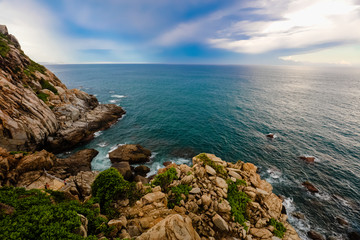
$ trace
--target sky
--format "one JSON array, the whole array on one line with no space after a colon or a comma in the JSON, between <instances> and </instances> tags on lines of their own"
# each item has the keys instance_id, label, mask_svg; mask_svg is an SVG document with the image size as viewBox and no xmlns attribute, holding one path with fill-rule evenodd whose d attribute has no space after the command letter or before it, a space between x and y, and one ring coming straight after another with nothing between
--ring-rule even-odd
<instances>
[{"instance_id":1,"label":"sky","mask_svg":"<svg viewBox=\"0 0 360 240\"><path fill-rule=\"evenodd\" d=\"M0 24L7 25L9 32L17 37L25 53L36 61L44 63L149 63L214 64L297 65L315 65L360 66L360 0L219 0L75 0L0 0Z\"/></svg>"}]
</instances>

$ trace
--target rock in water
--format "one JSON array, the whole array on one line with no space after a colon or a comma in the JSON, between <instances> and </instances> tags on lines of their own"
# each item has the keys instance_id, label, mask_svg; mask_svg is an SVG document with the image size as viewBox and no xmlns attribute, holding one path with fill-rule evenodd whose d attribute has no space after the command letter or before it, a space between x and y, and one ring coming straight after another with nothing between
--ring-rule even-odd
<instances>
[{"instance_id":1,"label":"rock in water","mask_svg":"<svg viewBox=\"0 0 360 240\"><path fill-rule=\"evenodd\" d=\"M112 162L117 162L126 161L130 163L131 164L138 163L142 163L150 161L151 151L145 148L144 149L141 145L135 144L137 145L131 144L128 144L120 146L117 149L109 153L109 157Z\"/></svg>"},{"instance_id":2,"label":"rock in water","mask_svg":"<svg viewBox=\"0 0 360 240\"><path fill-rule=\"evenodd\" d=\"M317 240L325 240L324 236L317 232L313 230L310 230L307 234L310 239Z\"/></svg>"},{"instance_id":3,"label":"rock in water","mask_svg":"<svg viewBox=\"0 0 360 240\"><path fill-rule=\"evenodd\" d=\"M299 158L309 163L314 163L315 159L315 157L313 156L300 156Z\"/></svg>"},{"instance_id":4,"label":"rock in water","mask_svg":"<svg viewBox=\"0 0 360 240\"><path fill-rule=\"evenodd\" d=\"M191 219L188 217L184 217L178 214L174 214L168 216L136 239L141 240L156 240L160 239L179 240L200 240L200 238L196 231L193 228Z\"/></svg>"},{"instance_id":5,"label":"rock in water","mask_svg":"<svg viewBox=\"0 0 360 240\"><path fill-rule=\"evenodd\" d=\"M316 193L320 191L313 185L313 184L308 181L306 181L302 183L303 186L307 188L307 190L313 193Z\"/></svg>"}]
</instances>

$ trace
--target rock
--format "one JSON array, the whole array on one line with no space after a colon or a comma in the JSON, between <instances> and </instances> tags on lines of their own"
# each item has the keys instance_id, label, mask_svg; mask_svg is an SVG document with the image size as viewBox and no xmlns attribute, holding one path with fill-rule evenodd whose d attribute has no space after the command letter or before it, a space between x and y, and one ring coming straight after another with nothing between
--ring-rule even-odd
<instances>
[{"instance_id":1,"label":"rock","mask_svg":"<svg viewBox=\"0 0 360 240\"><path fill-rule=\"evenodd\" d=\"M149 193L142 197L142 199L145 204L149 204L154 202L157 201L158 201L165 198L167 196L164 193L160 192L152 192L154 193Z\"/></svg>"},{"instance_id":2,"label":"rock","mask_svg":"<svg viewBox=\"0 0 360 240\"><path fill-rule=\"evenodd\" d=\"M216 227L221 231L229 231L229 227L226 221L218 214L216 214L212 219L213 222Z\"/></svg>"},{"instance_id":3,"label":"rock","mask_svg":"<svg viewBox=\"0 0 360 240\"><path fill-rule=\"evenodd\" d=\"M206 195L202 195L201 197L202 203L203 205L208 206L210 205L212 200L211 200L210 196Z\"/></svg>"},{"instance_id":4,"label":"rock","mask_svg":"<svg viewBox=\"0 0 360 240\"><path fill-rule=\"evenodd\" d=\"M242 179L242 178L239 174L234 171L229 171L228 174L236 179Z\"/></svg>"},{"instance_id":5,"label":"rock","mask_svg":"<svg viewBox=\"0 0 360 240\"><path fill-rule=\"evenodd\" d=\"M85 238L87 237L88 225L88 219L84 216L80 214L77 215L80 216L81 224L81 226L74 231L74 233L79 235Z\"/></svg>"},{"instance_id":6,"label":"rock","mask_svg":"<svg viewBox=\"0 0 360 240\"><path fill-rule=\"evenodd\" d=\"M144 165L142 165L135 167L135 169L134 170L135 174L140 175L144 177L145 177L148 172L150 172L150 168Z\"/></svg>"},{"instance_id":7,"label":"rock","mask_svg":"<svg viewBox=\"0 0 360 240\"><path fill-rule=\"evenodd\" d=\"M54 162L54 167L48 172L53 175L54 175L59 178L64 179L70 176L71 175L77 175L79 172L84 171L91 171L91 162L96 155L97 157L98 151L94 149L85 149L79 151L67 158L62 159L60 158L56 158Z\"/></svg>"},{"instance_id":8,"label":"rock","mask_svg":"<svg viewBox=\"0 0 360 240\"><path fill-rule=\"evenodd\" d=\"M6 204L0 202L0 214L2 213L6 215L11 215L15 212L15 208ZM1 28L1 24L0 26Z\"/></svg>"},{"instance_id":9,"label":"rock","mask_svg":"<svg viewBox=\"0 0 360 240\"><path fill-rule=\"evenodd\" d=\"M262 228L267 226L268 222L268 220L264 218L260 219L256 222L255 227L258 228Z\"/></svg>"},{"instance_id":10,"label":"rock","mask_svg":"<svg viewBox=\"0 0 360 240\"><path fill-rule=\"evenodd\" d=\"M141 182L143 184L148 184L149 183L149 179L146 178L142 176L138 175L137 174L134 178L134 182Z\"/></svg>"},{"instance_id":11,"label":"rock","mask_svg":"<svg viewBox=\"0 0 360 240\"><path fill-rule=\"evenodd\" d=\"M178 214L174 214L168 216L150 229L137 238L137 240L156 240L160 239L179 240L200 240L199 236L192 226L191 219L188 217L184 217Z\"/></svg>"},{"instance_id":12,"label":"rock","mask_svg":"<svg viewBox=\"0 0 360 240\"><path fill-rule=\"evenodd\" d=\"M275 137L275 134L271 133L270 133L265 136L272 139Z\"/></svg>"},{"instance_id":13,"label":"rock","mask_svg":"<svg viewBox=\"0 0 360 240\"><path fill-rule=\"evenodd\" d=\"M360 238L360 233L358 232L351 232L348 234L349 240L359 240Z\"/></svg>"},{"instance_id":14,"label":"rock","mask_svg":"<svg viewBox=\"0 0 360 240\"><path fill-rule=\"evenodd\" d=\"M337 216L336 219L336 220L340 225L344 226L348 226L349 225L348 221L341 217Z\"/></svg>"},{"instance_id":15,"label":"rock","mask_svg":"<svg viewBox=\"0 0 360 240\"><path fill-rule=\"evenodd\" d=\"M201 192L201 189L197 187L196 188L192 188L189 193L193 194L197 194Z\"/></svg>"},{"instance_id":16,"label":"rock","mask_svg":"<svg viewBox=\"0 0 360 240\"><path fill-rule=\"evenodd\" d=\"M307 236L311 239L316 240L325 240L324 236L317 232L313 230L311 230L307 232Z\"/></svg>"},{"instance_id":17,"label":"rock","mask_svg":"<svg viewBox=\"0 0 360 240\"><path fill-rule=\"evenodd\" d=\"M242 169L243 171L256 173L257 169L257 168L254 164L250 163L244 163L242 167Z\"/></svg>"},{"instance_id":18,"label":"rock","mask_svg":"<svg viewBox=\"0 0 360 240\"><path fill-rule=\"evenodd\" d=\"M263 239L267 239L272 237L273 236L271 232L268 230L264 228L250 228L250 234L258 238Z\"/></svg>"},{"instance_id":19,"label":"rock","mask_svg":"<svg viewBox=\"0 0 360 240\"><path fill-rule=\"evenodd\" d=\"M129 180L128 181L133 179L133 174L131 170L131 168L129 162L117 162L112 164L112 167L116 168L124 178L125 180Z\"/></svg>"},{"instance_id":20,"label":"rock","mask_svg":"<svg viewBox=\"0 0 360 240\"><path fill-rule=\"evenodd\" d=\"M231 207L228 201L224 199L223 201L218 204L218 208L220 213L230 213L231 209Z\"/></svg>"},{"instance_id":21,"label":"rock","mask_svg":"<svg viewBox=\"0 0 360 240\"><path fill-rule=\"evenodd\" d=\"M163 161L163 166L167 167L168 166L173 163L170 161L165 161L164 163Z\"/></svg>"},{"instance_id":22,"label":"rock","mask_svg":"<svg viewBox=\"0 0 360 240\"><path fill-rule=\"evenodd\" d=\"M123 227L126 228L127 224L127 220L125 216L122 216L118 219L113 219L108 222L108 224L111 228L112 226L116 227L119 230L123 228Z\"/></svg>"},{"instance_id":23,"label":"rock","mask_svg":"<svg viewBox=\"0 0 360 240\"><path fill-rule=\"evenodd\" d=\"M7 25L0 25L0 33L4 35L8 35L8 30L6 26Z\"/></svg>"},{"instance_id":24,"label":"rock","mask_svg":"<svg viewBox=\"0 0 360 240\"><path fill-rule=\"evenodd\" d=\"M300 156L299 158L309 163L314 163L315 159L315 157L313 156Z\"/></svg>"},{"instance_id":25,"label":"rock","mask_svg":"<svg viewBox=\"0 0 360 240\"><path fill-rule=\"evenodd\" d=\"M189 175L184 177L181 179L181 184L190 185L191 182L193 181L194 177L193 175Z\"/></svg>"},{"instance_id":26,"label":"rock","mask_svg":"<svg viewBox=\"0 0 360 240\"><path fill-rule=\"evenodd\" d=\"M305 219L305 215L303 213L297 212L293 212L290 214L296 218L303 220Z\"/></svg>"},{"instance_id":27,"label":"rock","mask_svg":"<svg viewBox=\"0 0 360 240\"><path fill-rule=\"evenodd\" d=\"M48 170L52 168L54 164L55 159L56 159L54 155L53 154L46 151L47 150L42 150L42 151L32 154L28 155L21 159L16 168L15 171L20 175L26 172L41 170L47 169Z\"/></svg>"},{"instance_id":28,"label":"rock","mask_svg":"<svg viewBox=\"0 0 360 240\"><path fill-rule=\"evenodd\" d=\"M208 174L211 175L216 175L216 171L210 166L209 165L205 165L205 169Z\"/></svg>"},{"instance_id":29,"label":"rock","mask_svg":"<svg viewBox=\"0 0 360 240\"><path fill-rule=\"evenodd\" d=\"M302 183L303 186L307 188L307 190L313 193L316 193L320 191L312 184L308 181L306 181Z\"/></svg>"},{"instance_id":30,"label":"rock","mask_svg":"<svg viewBox=\"0 0 360 240\"><path fill-rule=\"evenodd\" d=\"M272 193L264 197L263 202L263 203L265 206L269 215L274 218L277 219L280 217L282 209L282 201L276 194Z\"/></svg>"},{"instance_id":31,"label":"rock","mask_svg":"<svg viewBox=\"0 0 360 240\"><path fill-rule=\"evenodd\" d=\"M215 182L216 186L222 189L226 192L227 192L228 186L228 185L224 179L220 177L216 177L215 180Z\"/></svg>"},{"instance_id":32,"label":"rock","mask_svg":"<svg viewBox=\"0 0 360 240\"><path fill-rule=\"evenodd\" d=\"M129 233L124 229L122 229L121 234L119 234L120 239L131 239L131 237Z\"/></svg>"},{"instance_id":33,"label":"rock","mask_svg":"<svg viewBox=\"0 0 360 240\"><path fill-rule=\"evenodd\" d=\"M150 161L151 151L142 147L142 146L139 145L128 144L120 146L117 149L109 153L109 157L112 162L126 161L130 163L130 164L137 163L141 163Z\"/></svg>"}]
</instances>

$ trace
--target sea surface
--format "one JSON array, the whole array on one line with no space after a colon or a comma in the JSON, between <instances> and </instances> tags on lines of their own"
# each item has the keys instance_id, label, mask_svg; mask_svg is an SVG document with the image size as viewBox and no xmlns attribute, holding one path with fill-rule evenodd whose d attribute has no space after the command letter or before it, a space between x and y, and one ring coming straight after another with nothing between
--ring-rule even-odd
<instances>
[{"instance_id":1,"label":"sea surface","mask_svg":"<svg viewBox=\"0 0 360 240\"><path fill-rule=\"evenodd\" d=\"M106 131L98 132L95 139L87 145L77 148L96 148L100 153L92 162L93 170L104 170L111 166L107 153L120 144L140 144L153 152L152 161L148 164L154 174L164 161L190 164L192 157L202 152L213 153L226 161L235 162L239 160L256 164L260 169L260 175L273 185L275 193L284 196L290 223L296 228L302 239L307 239L306 232L311 228L327 236L335 236L346 239L346 233L355 230L360 231L360 70L349 68L327 68L268 66L155 65L147 64L132 65L53 65L47 66L70 88L79 88L97 97L101 103L113 103L121 106L128 112L119 122ZM316 194L309 193L301 184L307 180L314 184L321 191ZM300 155L316 156L316 162L311 164L299 159ZM305 216L304 221L294 218L291 212L302 212ZM349 226L342 226L337 223L336 217L340 217L349 222ZM265 136L269 133L274 133L277 138L269 139Z\"/></svg>"}]
</instances>

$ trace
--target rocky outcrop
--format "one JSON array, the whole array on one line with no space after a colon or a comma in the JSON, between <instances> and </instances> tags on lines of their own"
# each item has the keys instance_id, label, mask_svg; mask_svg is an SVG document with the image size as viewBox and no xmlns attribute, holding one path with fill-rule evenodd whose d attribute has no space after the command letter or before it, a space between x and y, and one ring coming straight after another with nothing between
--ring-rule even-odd
<instances>
[{"instance_id":1,"label":"rocky outcrop","mask_svg":"<svg viewBox=\"0 0 360 240\"><path fill-rule=\"evenodd\" d=\"M165 168L159 170L158 174L166 172L169 168L175 168L177 177L165 190L159 186L151 188L150 186L137 183L137 189L141 192L151 192L144 196L132 206L128 205L129 200L124 205L124 200L117 202L113 205L117 210L122 218L121 223L117 224L117 236L140 239L179 239L179 235L186 239L199 239L196 235L191 237L189 236L192 231L190 225L186 227L182 225L187 224L187 218L191 219L191 224L196 233L202 239L279 239L274 235L276 228L270 224L270 220L283 224L286 229L283 239L300 240L294 228L287 221L287 215L282 213L282 200L272 192L272 186L261 178L256 172L256 167L250 163L237 162L236 164L226 162L212 154L206 154L206 161L199 155L193 158L193 166L170 164ZM245 193L250 200L245 209L247 218L243 224L235 221L229 199L230 184L240 180L246 185L237 185L238 191ZM189 185L189 195L181 194L178 202L174 201L174 194L171 188ZM175 215L177 220L171 223L170 219L175 219ZM177 231L182 232L177 235Z\"/></svg>"},{"instance_id":2,"label":"rocky outcrop","mask_svg":"<svg viewBox=\"0 0 360 240\"><path fill-rule=\"evenodd\" d=\"M184 240L200 240L200 238L196 231L193 228L191 219L188 217L184 217L178 214L174 214L168 216L146 232L137 238L137 240L156 240L161 239Z\"/></svg>"},{"instance_id":3,"label":"rocky outcrop","mask_svg":"<svg viewBox=\"0 0 360 240\"><path fill-rule=\"evenodd\" d=\"M11 185L21 187L26 187L27 189L40 188L45 188L46 183L50 189L57 190L61 189L65 184L63 180L72 176L77 176L81 173L91 173L91 160L99 153L93 149L87 149L79 151L68 158L62 159L57 158L54 154L43 150L39 152L30 153L26 152L11 153L0 147L0 185ZM74 180L78 182L83 182L87 178L90 185L97 175L92 178L85 176L86 174ZM88 196L90 193L90 189L88 185L84 191Z\"/></svg>"},{"instance_id":4,"label":"rocky outcrop","mask_svg":"<svg viewBox=\"0 0 360 240\"><path fill-rule=\"evenodd\" d=\"M115 150L109 153L109 157L112 162L117 162L126 161L130 163L131 164L138 163L142 163L150 161L151 151L137 144L127 144L119 146L116 150Z\"/></svg>"},{"instance_id":5,"label":"rocky outcrop","mask_svg":"<svg viewBox=\"0 0 360 240\"><path fill-rule=\"evenodd\" d=\"M94 132L105 129L118 120L125 112L121 107L111 104L99 104L95 97L76 89L69 89L51 72L43 66L36 63L25 55L15 37L8 33L6 26L0 24L0 121L0 147L13 151L23 150L30 151L41 149L46 146L49 151L58 152L72 148L78 144L92 139Z\"/></svg>"}]
</instances>

